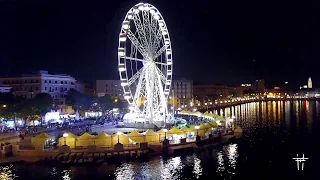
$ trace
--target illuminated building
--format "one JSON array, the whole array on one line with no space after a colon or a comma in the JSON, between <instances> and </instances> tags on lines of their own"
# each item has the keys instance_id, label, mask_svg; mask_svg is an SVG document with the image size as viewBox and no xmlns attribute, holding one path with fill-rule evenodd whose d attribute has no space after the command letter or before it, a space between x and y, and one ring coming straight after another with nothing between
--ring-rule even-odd
<instances>
[{"instance_id":1,"label":"illuminated building","mask_svg":"<svg viewBox=\"0 0 320 180\"><path fill-rule=\"evenodd\" d=\"M0 84L0 93L7 93L11 92L12 87L11 87L7 85Z\"/></svg>"},{"instance_id":2,"label":"illuminated building","mask_svg":"<svg viewBox=\"0 0 320 180\"><path fill-rule=\"evenodd\" d=\"M176 104L180 107L180 106L185 105L190 105L190 102L192 102L193 94L193 80L181 79L179 80L173 80L172 83L170 96L173 96L174 94Z\"/></svg>"},{"instance_id":3,"label":"illuminated building","mask_svg":"<svg viewBox=\"0 0 320 180\"><path fill-rule=\"evenodd\" d=\"M123 90L121 86L121 81L119 80L96 80L96 94L99 98L100 97L107 95L111 96L112 98L116 98L121 100L123 101L125 100L123 94Z\"/></svg>"},{"instance_id":4,"label":"illuminated building","mask_svg":"<svg viewBox=\"0 0 320 180\"><path fill-rule=\"evenodd\" d=\"M308 86L306 86L310 89L312 89L312 81L310 76L308 79Z\"/></svg>"},{"instance_id":5,"label":"illuminated building","mask_svg":"<svg viewBox=\"0 0 320 180\"><path fill-rule=\"evenodd\" d=\"M0 78L0 83L7 85L12 87L11 92L15 95L24 97L29 99L34 98L37 94L42 93L47 93L51 95L55 102L58 102L58 104L64 104L67 93L70 89L75 89L75 84L76 80L69 75L63 74L49 74L48 71L39 71L38 73L32 74L24 74L19 76L13 77L4 77Z\"/></svg>"}]
</instances>

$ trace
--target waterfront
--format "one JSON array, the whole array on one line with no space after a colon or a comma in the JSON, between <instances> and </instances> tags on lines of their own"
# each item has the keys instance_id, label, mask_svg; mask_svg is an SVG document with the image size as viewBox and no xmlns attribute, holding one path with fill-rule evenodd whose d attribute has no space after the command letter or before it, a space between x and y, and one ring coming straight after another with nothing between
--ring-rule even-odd
<instances>
[{"instance_id":1,"label":"waterfront","mask_svg":"<svg viewBox=\"0 0 320 180\"><path fill-rule=\"evenodd\" d=\"M243 139L236 144L230 145L215 152L209 152L210 156L200 155L191 155L184 157L176 157L167 159L159 158L155 158L145 162L124 162L97 167L72 167L66 168L46 166L48 167L33 165L13 165L13 172L19 177L16 179L68 179L67 176L71 179L245 179L267 179L274 178L297 179L315 179L319 176L316 172L317 163L319 159L318 153L320 149L318 146L320 139L318 132L320 129L320 109L318 101L270 101L268 102L255 102L231 107L219 110L218 113L229 116L235 116L238 123L242 126L245 131ZM300 156L304 155L309 158L305 163L305 167L304 171L298 171L296 162L291 158L296 157L297 153Z\"/></svg>"}]
</instances>

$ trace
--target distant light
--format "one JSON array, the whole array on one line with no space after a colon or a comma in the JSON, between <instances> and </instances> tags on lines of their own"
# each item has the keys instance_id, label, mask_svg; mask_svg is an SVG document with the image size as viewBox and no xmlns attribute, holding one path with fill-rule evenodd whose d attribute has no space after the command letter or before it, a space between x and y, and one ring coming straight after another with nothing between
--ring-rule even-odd
<instances>
[{"instance_id":1,"label":"distant light","mask_svg":"<svg viewBox=\"0 0 320 180\"><path fill-rule=\"evenodd\" d=\"M123 67L120 67L119 70L121 72L127 70Z\"/></svg>"},{"instance_id":2,"label":"distant light","mask_svg":"<svg viewBox=\"0 0 320 180\"><path fill-rule=\"evenodd\" d=\"M119 137L121 134L121 132L118 131L117 134Z\"/></svg>"},{"instance_id":3,"label":"distant light","mask_svg":"<svg viewBox=\"0 0 320 180\"><path fill-rule=\"evenodd\" d=\"M68 133L64 133L63 136L64 138L68 137Z\"/></svg>"}]
</instances>

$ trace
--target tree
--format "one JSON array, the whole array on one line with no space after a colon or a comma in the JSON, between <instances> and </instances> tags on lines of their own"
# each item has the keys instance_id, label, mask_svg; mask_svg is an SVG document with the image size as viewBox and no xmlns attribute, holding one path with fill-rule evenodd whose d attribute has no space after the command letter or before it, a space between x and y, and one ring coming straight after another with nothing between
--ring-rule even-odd
<instances>
[{"instance_id":1,"label":"tree","mask_svg":"<svg viewBox=\"0 0 320 180\"><path fill-rule=\"evenodd\" d=\"M99 108L102 112L102 114L104 114L106 110L110 109L114 107L113 104L114 100L112 99L110 95L104 95L106 96L99 97L97 100L97 104Z\"/></svg>"},{"instance_id":2,"label":"tree","mask_svg":"<svg viewBox=\"0 0 320 180\"><path fill-rule=\"evenodd\" d=\"M95 98L94 97L90 95L82 94L79 92L73 89L71 90L69 90L66 97L66 104L72 107L74 111L75 111L77 115L79 110L80 110L84 111L89 109L94 103L95 102Z\"/></svg>"},{"instance_id":3,"label":"tree","mask_svg":"<svg viewBox=\"0 0 320 180\"><path fill-rule=\"evenodd\" d=\"M81 107L82 95L81 93L73 89L72 89L67 92L66 100L66 104L70 106L75 110L73 111L78 111Z\"/></svg>"},{"instance_id":4,"label":"tree","mask_svg":"<svg viewBox=\"0 0 320 180\"><path fill-rule=\"evenodd\" d=\"M16 121L16 117L21 115L21 110L28 105L26 104L27 100L25 98L18 96L14 96L13 94L9 93L0 93L0 104L1 106L0 117L2 117L6 119L13 119L15 128L17 131Z\"/></svg>"},{"instance_id":5,"label":"tree","mask_svg":"<svg viewBox=\"0 0 320 180\"><path fill-rule=\"evenodd\" d=\"M34 113L41 116L41 117L45 116L46 113L51 111L51 110L53 106L53 100L51 96L49 94L45 93L40 93L33 99L31 103L32 103L32 107L34 108L33 113ZM40 122L41 124L42 126L42 117Z\"/></svg>"}]
</instances>

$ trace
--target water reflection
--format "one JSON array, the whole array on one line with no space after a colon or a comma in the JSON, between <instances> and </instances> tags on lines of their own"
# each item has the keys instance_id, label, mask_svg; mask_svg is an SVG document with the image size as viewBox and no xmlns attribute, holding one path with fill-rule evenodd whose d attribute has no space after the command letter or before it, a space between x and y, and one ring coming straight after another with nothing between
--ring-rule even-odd
<instances>
[{"instance_id":1,"label":"water reflection","mask_svg":"<svg viewBox=\"0 0 320 180\"><path fill-rule=\"evenodd\" d=\"M194 160L194 164L193 173L195 178L197 179L202 175L202 171L201 160L195 157Z\"/></svg>"},{"instance_id":2,"label":"water reflection","mask_svg":"<svg viewBox=\"0 0 320 180\"><path fill-rule=\"evenodd\" d=\"M128 163L124 163L120 165L121 166L117 168L115 172L116 179L119 180L125 179L132 180L134 179L133 174L134 176L134 172L132 167L133 165Z\"/></svg>"},{"instance_id":3,"label":"water reflection","mask_svg":"<svg viewBox=\"0 0 320 180\"><path fill-rule=\"evenodd\" d=\"M18 175L17 177L14 173L14 169L12 165L4 167L0 167L0 179L3 180L12 180L18 177Z\"/></svg>"},{"instance_id":4,"label":"water reflection","mask_svg":"<svg viewBox=\"0 0 320 180\"><path fill-rule=\"evenodd\" d=\"M70 175L70 170L65 170L63 171L62 171L61 175L62 173L62 176L63 180L71 180Z\"/></svg>"}]
</instances>

